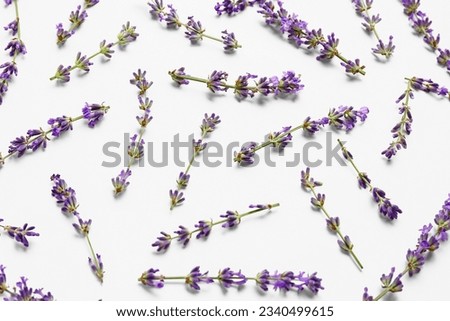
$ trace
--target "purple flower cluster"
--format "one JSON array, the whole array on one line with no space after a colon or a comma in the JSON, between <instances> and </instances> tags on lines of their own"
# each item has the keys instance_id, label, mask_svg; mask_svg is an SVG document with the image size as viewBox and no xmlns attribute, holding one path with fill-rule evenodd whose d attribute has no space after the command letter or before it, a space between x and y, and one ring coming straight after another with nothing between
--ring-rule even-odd
<instances>
[{"instance_id":1,"label":"purple flower cluster","mask_svg":"<svg viewBox=\"0 0 450 321\"><path fill-rule=\"evenodd\" d=\"M88 263L91 269L100 282L103 282L104 273L102 260L100 255L94 252L90 239L89 234L92 221L91 219L87 220L83 220L78 210L79 205L76 196L75 190L68 186L65 180L58 174L53 174L50 178L53 184L51 192L52 196L56 199L57 205L61 206L61 212L66 215L73 215L77 222L72 224L76 232L86 239L90 249L92 258L88 256Z\"/></svg>"},{"instance_id":2,"label":"purple flower cluster","mask_svg":"<svg viewBox=\"0 0 450 321\"><path fill-rule=\"evenodd\" d=\"M69 16L70 25L68 29L65 29L62 23L58 23L56 26L57 34L56 32L57 40L57 44L61 46L76 32L85 21L88 16L86 9L90 8L98 4L99 0L84 0L83 6L79 5L77 6L76 10L72 11Z\"/></svg>"},{"instance_id":3,"label":"purple flower cluster","mask_svg":"<svg viewBox=\"0 0 450 321\"><path fill-rule=\"evenodd\" d=\"M35 227L34 226L30 226L29 227L27 223L21 227L17 227L6 225L7 226L0 224L0 228L3 228L6 233L17 242L21 244L26 247L29 247L29 242L27 238L27 237L31 237L38 236L40 235L34 231ZM0 223L5 220L0 218Z\"/></svg>"},{"instance_id":4,"label":"purple flower cluster","mask_svg":"<svg viewBox=\"0 0 450 321\"><path fill-rule=\"evenodd\" d=\"M373 0L351 0L354 5L356 13L361 16L365 20L362 24L365 30L369 33L373 33L378 41L377 47L372 49L372 51L375 54L383 56L388 59L393 54L395 47L393 44L393 36L389 36L389 42L386 44L381 40L378 33L376 29L376 25L382 20L379 14L375 15L370 15L369 11L373 4Z\"/></svg>"},{"instance_id":5,"label":"purple flower cluster","mask_svg":"<svg viewBox=\"0 0 450 321\"><path fill-rule=\"evenodd\" d=\"M438 64L443 67L450 71L450 50L440 47L440 33L436 36L434 35L432 27L431 29L432 22L428 16L424 12L419 10L420 4L420 0L401 0L404 8L404 13L407 15L412 27L418 35L423 37L423 41L428 45L431 50L435 52L436 50L439 54L437 58Z\"/></svg>"},{"instance_id":6,"label":"purple flower cluster","mask_svg":"<svg viewBox=\"0 0 450 321\"><path fill-rule=\"evenodd\" d=\"M387 148L382 153L387 159L391 159L399 150L407 148L406 136L410 135L412 128L412 124L413 120L411 110L410 99L414 99L413 89L419 91L435 94L442 97L448 97L450 100L450 93L448 88L441 86L430 79L413 77L405 79L409 82L406 89L399 97L396 102L397 104L402 102L399 108L399 112L402 116L400 121L392 128L391 132L394 139Z\"/></svg>"},{"instance_id":7,"label":"purple flower cluster","mask_svg":"<svg viewBox=\"0 0 450 321\"><path fill-rule=\"evenodd\" d=\"M223 219L214 222L211 220L201 220L195 225L192 231L181 225L178 228L178 230L174 231L174 236L165 232L161 232L161 234L152 245L152 247L156 247L158 252L167 250L171 244L172 240L176 240L185 247L189 242L192 236L196 234L196 239L207 239L213 227L217 225L221 225L224 228L232 229L238 226L241 222L242 218L265 210L270 210L275 207L280 206L277 202L276 204L264 204L250 205L251 210L245 213L241 214L236 211L228 211L224 214L219 216ZM184 193L181 193L176 195L181 198ZM171 193L176 193L177 191L173 192Z\"/></svg>"},{"instance_id":8,"label":"purple flower cluster","mask_svg":"<svg viewBox=\"0 0 450 321\"><path fill-rule=\"evenodd\" d=\"M5 48L5 51L9 51L9 56L12 57L11 61L0 64L0 106L3 102L3 98L6 94L8 90L9 84L15 75L17 77L18 71L16 61L17 57L21 55L25 55L27 53L25 45L21 38L20 31L20 21L18 15L17 6L15 6L16 14L16 18L3 28L8 32L10 32L13 37L10 41ZM10 5L12 2L8 0L5 1L6 6Z\"/></svg>"},{"instance_id":9,"label":"purple flower cluster","mask_svg":"<svg viewBox=\"0 0 450 321\"><path fill-rule=\"evenodd\" d=\"M194 45L206 38L222 43L225 52L231 52L241 47L241 46L236 39L234 33L226 30L222 31L222 35L221 38L215 37L205 34L206 31L203 27L201 21L195 20L193 16L189 16L187 23L181 22L176 10L171 4L167 5L168 9L167 12L162 0L152 0L148 4L150 8L149 13L156 19L162 22L164 21L168 28L179 29L177 28L183 27L186 29L185 34L186 38L190 40Z\"/></svg>"},{"instance_id":10,"label":"purple flower cluster","mask_svg":"<svg viewBox=\"0 0 450 321\"><path fill-rule=\"evenodd\" d=\"M153 103L154 102L147 97L147 92L153 84L153 82L146 79L146 71L139 70L133 73L133 77L130 81L130 84L134 85L139 89L138 96L139 108L142 112L142 116L136 116L136 119L140 126L139 133L132 136L129 143L127 150L129 157L127 169L121 171L117 177L111 179L114 189L114 195L119 195L124 192L125 192L129 184L128 179L132 174L130 167L144 157L144 141L142 138L146 128L153 118L153 116L150 116Z\"/></svg>"},{"instance_id":11,"label":"purple flower cluster","mask_svg":"<svg viewBox=\"0 0 450 321\"><path fill-rule=\"evenodd\" d=\"M78 120L85 119L88 123L89 127L94 128L102 119L104 115L108 111L110 107L102 104L89 104L87 102L82 110L83 115L74 118L65 116L50 118L47 123L50 125L50 130L45 131L41 128L28 130L26 136L20 136L11 141L8 150L8 154L2 158L0 153L0 168L6 159L14 155L19 158L27 154L27 151L35 152L39 149L46 150L47 142L51 139L47 136L51 134L56 139L66 132L73 129L72 124Z\"/></svg>"},{"instance_id":12,"label":"purple flower cluster","mask_svg":"<svg viewBox=\"0 0 450 321\"><path fill-rule=\"evenodd\" d=\"M371 186L371 181L367 174L368 173L361 172L356 166L353 159L353 156L339 139L338 139L343 155L346 160L352 164L352 166L356 171L358 175L357 179L359 187L364 189L368 188L372 195L374 201L377 203L379 211L384 217L390 220L398 219L398 214L402 213L402 210L396 205L391 203L390 199L386 197L385 192L379 188Z\"/></svg>"},{"instance_id":13,"label":"purple flower cluster","mask_svg":"<svg viewBox=\"0 0 450 321\"><path fill-rule=\"evenodd\" d=\"M308 134L313 135L326 125L334 128L340 130L350 131L355 128L358 121L363 122L367 119L369 111L368 107L363 107L358 110L350 106L339 106L341 107L331 109L326 117L316 120L311 120L311 117L307 117L302 124L296 127L288 126L284 127L279 131L269 133L266 137L266 141L258 145L256 142L249 142L243 145L240 150L234 152L234 161L243 166L248 166L255 163L255 155L257 151L268 146L271 146L281 152L292 140L292 133L301 129Z\"/></svg>"},{"instance_id":14,"label":"purple flower cluster","mask_svg":"<svg viewBox=\"0 0 450 321\"><path fill-rule=\"evenodd\" d=\"M317 294L320 290L324 289L322 285L322 279L317 277L317 273L307 274L304 272L295 273L291 271L287 271L280 273L276 271L272 274L266 269L256 274L256 277L248 277L239 270L233 270L228 267L221 269L215 277L208 275L209 271L201 273L199 266L195 266L186 276L168 277L161 274L156 274L160 271L152 268L144 272L138 280L143 285L156 288L164 288L165 281L174 280L183 280L186 285L195 290L200 291L200 283L208 284L217 282L223 287L227 289L233 287L240 287L246 285L248 281L253 280L261 291L268 291L270 285L274 290L287 291L296 291L300 294L306 287L312 294Z\"/></svg>"},{"instance_id":15,"label":"purple flower cluster","mask_svg":"<svg viewBox=\"0 0 450 321\"><path fill-rule=\"evenodd\" d=\"M339 39L333 33L325 37L320 29L310 29L307 22L299 18L297 14L291 14L284 8L282 1L256 0L252 1L224 1L216 4L215 9L218 15L226 14L232 15L242 11L247 7L257 5L259 8L258 12L264 17L265 23L273 28L279 33L287 35L287 39L297 47L304 47L310 50L315 49L319 47L319 55L315 58L319 61L327 61L336 57L342 61L341 65L344 66L347 73L365 75L364 66L360 64L359 58L354 61L346 59L338 50Z\"/></svg>"},{"instance_id":16,"label":"purple flower cluster","mask_svg":"<svg viewBox=\"0 0 450 321\"><path fill-rule=\"evenodd\" d=\"M28 279L24 277L20 277L20 281L16 282L15 287L11 288L6 284L7 278L6 280L5 267L6 266L0 265L0 295L6 293L10 295L2 300L6 301L54 301L53 295L49 292L45 293L42 288L38 289L33 289L27 285Z\"/></svg>"},{"instance_id":17,"label":"purple flower cluster","mask_svg":"<svg viewBox=\"0 0 450 321\"><path fill-rule=\"evenodd\" d=\"M285 71L281 77L276 76L270 77L261 77L257 80L258 76L249 73L239 76L233 85L227 84L228 74L227 72L214 70L208 77L207 79L190 76L185 73L185 67L180 68L168 72L174 82L181 86L189 84L189 81L193 81L205 83L208 89L214 93L222 91L227 93L228 89L233 89L236 97L240 100L249 97L254 97L256 93L262 94L264 96L272 95L277 96L292 95L296 94L304 88L300 76L291 71ZM255 79L253 84L248 83L253 79Z\"/></svg>"},{"instance_id":18,"label":"purple flower cluster","mask_svg":"<svg viewBox=\"0 0 450 321\"><path fill-rule=\"evenodd\" d=\"M90 56L82 55L82 53L78 52L73 66L66 66L60 65L58 66L54 76L51 77L50 80L56 80L65 83L70 81L70 72L76 69L88 73L90 70L90 66L94 64L90 60L97 56L102 55L110 60L114 52L111 48L118 45L119 47L124 48L130 43L136 40L139 35L136 31L136 26L131 26L130 22L125 23L127 24L122 25L122 28L117 36L117 41L113 43L106 43L106 39L101 42L100 41L99 50Z\"/></svg>"},{"instance_id":19,"label":"purple flower cluster","mask_svg":"<svg viewBox=\"0 0 450 321\"><path fill-rule=\"evenodd\" d=\"M214 113L210 115L205 113L200 126L201 132L201 138L198 140L193 139L191 153L190 157L190 161L185 171L179 173L179 176L177 182L177 188L169 191L170 203L170 208L171 210L177 206L181 205L185 201L184 194L181 190L187 188L190 178L189 172L195 160L195 157L199 156L201 152L205 149L207 145L204 141L205 138L216 129L216 127L221 121L219 116Z\"/></svg>"},{"instance_id":20,"label":"purple flower cluster","mask_svg":"<svg viewBox=\"0 0 450 321\"><path fill-rule=\"evenodd\" d=\"M325 195L320 193L316 193L315 188L323 185L322 183L315 180L310 174L310 169L308 166L305 171L301 171L301 179L300 179L302 187L307 191L311 191L313 195L311 199L311 203L314 208L321 211L326 217L326 224L329 230L337 235L340 238L337 242L342 251L350 255L354 260L358 267L362 270L363 266L355 254L353 250L354 246L350 239L350 237L346 235L343 235L340 229L340 221L339 217L331 217L328 213L324 206L325 202Z\"/></svg>"},{"instance_id":21,"label":"purple flower cluster","mask_svg":"<svg viewBox=\"0 0 450 321\"><path fill-rule=\"evenodd\" d=\"M448 232L450 229L450 193L441 209L434 217L434 224L430 223L428 225L424 225L420 230L420 235L414 249L408 249L406 256L406 267L394 279L395 267L392 267L390 273L387 275L383 274L380 279L384 290L377 296L375 298L369 294L367 288L364 289L363 300L367 301L378 300L388 293L402 292L403 287L402 278L407 274L411 277L420 272L428 257L429 253L436 251L440 246L440 244L448 240Z\"/></svg>"}]
</instances>

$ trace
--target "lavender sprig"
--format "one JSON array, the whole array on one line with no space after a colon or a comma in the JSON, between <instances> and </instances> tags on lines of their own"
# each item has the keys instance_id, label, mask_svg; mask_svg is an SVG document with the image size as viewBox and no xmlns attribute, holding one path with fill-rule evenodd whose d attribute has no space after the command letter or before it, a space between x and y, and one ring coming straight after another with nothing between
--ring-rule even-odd
<instances>
[{"instance_id":1,"label":"lavender sprig","mask_svg":"<svg viewBox=\"0 0 450 321\"><path fill-rule=\"evenodd\" d=\"M395 268L393 267L388 275L383 274L380 280L382 284L383 291L374 298L373 296L369 295L367 287L364 289L363 300L368 301L377 301L379 300L389 293L401 292L403 288L402 278L407 274L411 277L420 272L430 253L436 251L440 246L440 244L448 240L448 232L450 229L450 193L441 209L435 216L434 221L434 225L431 223L422 227L419 231L421 232L414 250L409 249L406 254L406 268L394 278Z\"/></svg>"},{"instance_id":2,"label":"lavender sprig","mask_svg":"<svg viewBox=\"0 0 450 321\"><path fill-rule=\"evenodd\" d=\"M4 165L6 160L14 155L19 158L25 155L30 154L40 149L44 150L47 146L47 141L50 141L49 135L53 136L53 139L59 138L62 134L73 129L73 123L83 119L87 121L89 127L94 128L102 119L109 109L110 107L103 104L90 104L86 103L82 110L83 114L76 117L72 117L62 116L54 118L50 118L47 123L51 126L48 130L44 130L41 128L28 130L26 136L20 136L14 139L9 146L8 153L4 157L0 152L0 168Z\"/></svg>"},{"instance_id":3,"label":"lavender sprig","mask_svg":"<svg viewBox=\"0 0 450 321\"><path fill-rule=\"evenodd\" d=\"M49 292L45 293L42 288L36 289L29 287L27 283L28 279L22 276L15 286L11 288L6 284L7 280L5 272L6 267L0 264L0 295L9 294L9 297L2 298L5 301L54 301L53 295Z\"/></svg>"},{"instance_id":4,"label":"lavender sprig","mask_svg":"<svg viewBox=\"0 0 450 321\"><path fill-rule=\"evenodd\" d=\"M393 54L395 47L392 42L393 38L392 34L389 38L389 43L385 44L381 39L375 26L382 20L379 15L380 14L370 16L370 9L372 8L373 0L351 0L354 5L356 13L364 19L363 26L368 33L373 33L378 41L376 48L372 48L372 53L383 56L387 59Z\"/></svg>"},{"instance_id":5,"label":"lavender sprig","mask_svg":"<svg viewBox=\"0 0 450 321\"><path fill-rule=\"evenodd\" d=\"M306 170L301 172L301 184L303 188L307 191L311 191L315 197L311 198L311 203L313 207L321 211L326 217L326 222L328 229L332 232L337 234L339 238L337 242L341 249L352 257L358 266L362 271L363 267L360 261L353 251L354 246L350 239L350 237L342 234L340 227L340 221L339 217L331 217L328 212L324 207L325 201L325 194L316 193L315 187L322 186L322 183L314 180L310 175L310 170L309 166Z\"/></svg>"},{"instance_id":6,"label":"lavender sprig","mask_svg":"<svg viewBox=\"0 0 450 321\"><path fill-rule=\"evenodd\" d=\"M193 226L196 228L190 231L184 226L180 225L178 230L172 235L161 231L161 235L152 245L152 247L156 247L158 252L165 251L170 247L172 240L176 240L185 247L189 242L192 236L196 234L196 239L207 239L213 227L219 225L223 228L227 228L229 229L237 227L241 222L244 217L258 213L262 211L269 211L273 208L280 206L279 202L274 204L267 204L251 205L249 206L252 210L242 214L237 211L228 211L224 214L219 216L223 219L217 221L209 220L201 220Z\"/></svg>"},{"instance_id":7,"label":"lavender sprig","mask_svg":"<svg viewBox=\"0 0 450 321\"><path fill-rule=\"evenodd\" d=\"M412 27L418 36L423 36L423 40L433 52L437 52L439 54L437 58L437 63L441 66L447 69L448 72L450 72L450 50L443 48L439 46L440 40L440 34L435 36L431 27L432 22L428 16L424 12L419 10L420 4L420 0L401 0L402 4L404 8L404 13L407 15Z\"/></svg>"},{"instance_id":8,"label":"lavender sprig","mask_svg":"<svg viewBox=\"0 0 450 321\"><path fill-rule=\"evenodd\" d=\"M268 133L266 141L262 143L251 142L244 144L239 152L234 152L234 161L241 165L252 165L255 161L255 155L257 151L266 147L271 146L281 152L292 140L292 133L301 129L306 133L313 135L326 125L339 130L351 131L359 121L364 123L370 110L366 107L363 107L357 110L350 106L339 106L341 107L331 109L326 117L316 120L312 120L311 117L307 117L303 122L303 123L295 127L289 126L285 127L280 131Z\"/></svg>"},{"instance_id":9,"label":"lavender sprig","mask_svg":"<svg viewBox=\"0 0 450 321\"><path fill-rule=\"evenodd\" d=\"M9 55L13 59L0 65L0 69L2 69L0 72L0 106L3 102L3 98L8 90L9 84L14 77L18 75L18 70L16 60L19 55L24 55L27 53L26 48L21 36L21 29L19 15L18 0L5 1L6 7L14 3L15 13L15 19L6 26L4 28L5 30L10 32L13 37L4 50L9 51Z\"/></svg>"},{"instance_id":10,"label":"lavender sprig","mask_svg":"<svg viewBox=\"0 0 450 321\"><path fill-rule=\"evenodd\" d=\"M185 200L184 196L183 198L184 193L180 191L187 188L190 178L189 172L194 162L196 157L200 155L207 145L208 144L203 142L205 138L216 129L216 127L221 121L219 116L213 113L209 115L205 113L204 117L200 126L201 132L201 138L198 140L193 139L192 145L191 156L189 163L185 171L181 172L177 181L177 189L169 191L170 201L170 210L177 206L181 205Z\"/></svg>"},{"instance_id":11,"label":"lavender sprig","mask_svg":"<svg viewBox=\"0 0 450 321\"><path fill-rule=\"evenodd\" d=\"M207 34L200 21L196 21L193 16L188 16L188 22L182 22L179 18L177 11L171 4L167 5L168 9L167 12L162 0L152 0L147 4L151 7L149 13L154 17L158 19L162 22L166 22L167 27L177 29L183 26L186 30L185 35L194 45L206 38L222 43L226 52L231 52L242 47L237 41L233 32L229 32L226 30L222 31L221 37L215 37Z\"/></svg>"},{"instance_id":12,"label":"lavender sprig","mask_svg":"<svg viewBox=\"0 0 450 321\"><path fill-rule=\"evenodd\" d=\"M121 30L117 36L117 41L113 43L106 43L106 39L99 43L100 50L90 56L82 55L82 53L78 52L73 66L67 66L59 65L55 74L50 80L57 80L63 83L70 82L70 74L72 70L78 69L87 73L90 71L90 66L94 64L90 61L98 55L102 55L108 59L110 59L115 51L111 49L118 45L119 47L124 48L130 43L136 40L139 34L135 32L136 28L135 26L131 26L129 21L123 25Z\"/></svg>"},{"instance_id":13,"label":"lavender sprig","mask_svg":"<svg viewBox=\"0 0 450 321\"><path fill-rule=\"evenodd\" d=\"M27 236L29 237L33 237L41 235L33 230L36 228L33 226L29 226L26 222L22 227L18 227L0 224L0 228L4 228L2 229L12 238L17 242L21 244L25 247L29 247L29 242L27 238ZM4 220L0 218L0 223L4 221Z\"/></svg>"},{"instance_id":14,"label":"lavender sprig","mask_svg":"<svg viewBox=\"0 0 450 321\"><path fill-rule=\"evenodd\" d=\"M406 149L407 147L406 137L411 134L413 120L411 110L410 99L414 99L413 90L422 91L428 93L433 93L439 96L450 98L449 90L445 87L441 86L430 79L413 77L411 78L405 78L407 81L407 87L403 94L397 99L396 103L402 102L401 107L399 107L399 112L402 116L400 122L393 127L391 131L394 139L390 144L388 148L381 153L389 160L402 148Z\"/></svg>"},{"instance_id":15,"label":"lavender sprig","mask_svg":"<svg viewBox=\"0 0 450 321\"><path fill-rule=\"evenodd\" d=\"M337 140L341 148L344 157L352 166L359 176L357 178L359 187L364 189L368 188L371 193L373 200L377 203L379 212L383 216L391 221L398 218L398 214L402 213L402 210L396 205L391 203L390 199L385 196L385 192L377 187L373 187L370 179L366 173L359 170L354 163L353 156L344 145L340 139Z\"/></svg>"},{"instance_id":16,"label":"lavender sprig","mask_svg":"<svg viewBox=\"0 0 450 321\"><path fill-rule=\"evenodd\" d=\"M247 1L237 4L230 4L228 0L216 4L215 9L218 15L225 13L232 15L243 10L247 7L257 5L259 8L258 12L263 16L266 24L281 34L287 34L287 39L297 47L305 47L306 49L313 50L319 48L319 55L315 58L319 61L327 61L336 57L342 61L342 65L347 73L365 75L365 66L360 64L359 59L351 60L344 57L338 49L339 39L336 38L334 33L324 36L321 29L310 29L307 22L299 18L297 14L290 14L283 6L283 2L279 1L257 0L253 1Z\"/></svg>"},{"instance_id":17,"label":"lavender sprig","mask_svg":"<svg viewBox=\"0 0 450 321\"><path fill-rule=\"evenodd\" d=\"M94 6L99 3L99 0L84 0L83 5L78 5L76 10L72 11L69 17L70 25L68 29L64 29L63 24L59 23L56 25L57 33L56 32L57 40L57 45L61 46L76 32L85 21L88 16L86 10Z\"/></svg>"},{"instance_id":18,"label":"lavender sprig","mask_svg":"<svg viewBox=\"0 0 450 321\"><path fill-rule=\"evenodd\" d=\"M130 81L131 84L136 86L139 90L138 95L139 108L142 112L142 116L135 116L140 126L138 133L131 137L128 147L128 153L129 159L126 168L120 172L118 176L112 179L112 183L114 188L114 195L117 196L126 191L129 184L128 178L132 175L131 166L140 160L144 154L144 144L143 135L148 125L153 118L150 114L153 103L154 102L147 97L147 92L153 84L153 82L146 79L146 71L142 71L139 68L137 72L133 73L133 77Z\"/></svg>"},{"instance_id":19,"label":"lavender sprig","mask_svg":"<svg viewBox=\"0 0 450 321\"><path fill-rule=\"evenodd\" d=\"M102 259L100 255L94 251L89 235L92 221L91 219L87 220L82 219L78 211L79 204L78 203L75 190L68 186L64 179L63 180L59 174L53 174L50 178L53 184L51 192L53 197L56 199L57 203L61 208L61 212L66 215L71 216L73 215L77 222L72 224L77 233L86 239L91 255L88 259L88 263L91 269L100 282L103 283L104 272Z\"/></svg>"},{"instance_id":20,"label":"lavender sprig","mask_svg":"<svg viewBox=\"0 0 450 321\"><path fill-rule=\"evenodd\" d=\"M190 81L205 83L208 89L214 93L222 91L225 92L232 88L235 95L238 99L244 99L248 97L254 97L254 95L258 93L264 96L272 95L276 96L283 95L295 95L305 87L301 82L301 75L297 75L292 71L283 72L282 77L272 76L274 77L260 77L257 81L253 80L254 84L252 86L249 82L253 79L257 79L258 76L249 73L239 76L233 85L227 83L228 76L227 72L214 70L208 77L207 79L191 76L185 73L185 67L180 68L168 72L174 82L181 86L189 84Z\"/></svg>"},{"instance_id":21,"label":"lavender sprig","mask_svg":"<svg viewBox=\"0 0 450 321\"><path fill-rule=\"evenodd\" d=\"M206 284L217 283L224 288L239 287L246 285L248 281L254 281L259 289L266 292L271 285L274 291L278 290L287 292L292 290L300 293L306 288L313 294L317 294L319 290L323 290L322 279L317 277L317 273L307 274L304 272L295 273L291 271L287 271L280 273L276 271L272 273L265 269L260 272L254 277L249 277L245 275L240 270L234 271L228 267L220 270L216 276L209 276L208 272L201 272L199 266L195 266L186 276L166 276L158 273L158 269L151 268L144 272L138 279L143 285L156 288L163 288L166 281L172 281L183 280L186 285L197 291L201 291L200 284L202 283Z\"/></svg>"}]
</instances>

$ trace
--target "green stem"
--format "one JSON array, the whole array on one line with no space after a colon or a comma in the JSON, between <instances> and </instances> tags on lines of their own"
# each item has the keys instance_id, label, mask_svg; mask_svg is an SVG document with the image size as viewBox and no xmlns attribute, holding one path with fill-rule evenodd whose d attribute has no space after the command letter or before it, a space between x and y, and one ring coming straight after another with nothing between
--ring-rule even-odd
<instances>
[{"instance_id":1,"label":"green stem","mask_svg":"<svg viewBox=\"0 0 450 321\"><path fill-rule=\"evenodd\" d=\"M23 42L21 38L21 30L19 14L18 2L17 0L13 0L14 3L15 13L17 24L17 38L20 42L21 43ZM18 55L18 52L16 50L12 60L14 64Z\"/></svg>"},{"instance_id":2,"label":"green stem","mask_svg":"<svg viewBox=\"0 0 450 321\"><path fill-rule=\"evenodd\" d=\"M348 63L348 60L337 51L337 50L336 48L335 56L339 58L339 59L345 63ZM363 75L364 75L367 73L363 70L359 69L358 72L359 73Z\"/></svg>"},{"instance_id":3,"label":"green stem","mask_svg":"<svg viewBox=\"0 0 450 321\"><path fill-rule=\"evenodd\" d=\"M300 129L302 129L304 128L304 124L303 124L293 128L279 136L276 141L273 141L269 140L255 147L254 150L255 152L276 142L280 140L290 134Z\"/></svg>"},{"instance_id":4,"label":"green stem","mask_svg":"<svg viewBox=\"0 0 450 321\"><path fill-rule=\"evenodd\" d=\"M353 249L349 249L348 251L351 256L355 261L356 262L358 267L362 270L363 268L363 266L360 261L356 255L353 251ZM345 238L340 230L340 229L338 226L336 229L336 232L343 243L345 244ZM331 217L323 205L319 207L324 214L327 218L329 221L331 218ZM309 184L308 186L309 188L312 192L316 200L318 200L318 196L313 186Z\"/></svg>"},{"instance_id":5,"label":"green stem","mask_svg":"<svg viewBox=\"0 0 450 321\"><path fill-rule=\"evenodd\" d=\"M390 286L388 286L377 296L373 299L373 301L377 301L379 300L383 297L388 293L391 291L392 287ZM402 278L409 270L409 268L407 268L400 274Z\"/></svg>"}]
</instances>

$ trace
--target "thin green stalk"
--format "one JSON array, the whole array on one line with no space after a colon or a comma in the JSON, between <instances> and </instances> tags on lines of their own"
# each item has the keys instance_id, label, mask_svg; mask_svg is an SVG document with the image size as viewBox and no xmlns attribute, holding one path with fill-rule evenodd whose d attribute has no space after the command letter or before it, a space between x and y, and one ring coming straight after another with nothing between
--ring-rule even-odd
<instances>
[{"instance_id":1,"label":"thin green stalk","mask_svg":"<svg viewBox=\"0 0 450 321\"><path fill-rule=\"evenodd\" d=\"M96 267L97 267L96 274L96 275L102 283L103 281L103 271L101 268L95 252L93 248L92 244L89 237L89 234L85 234L85 237L87 241L89 248L91 252L92 258Z\"/></svg>"}]
</instances>

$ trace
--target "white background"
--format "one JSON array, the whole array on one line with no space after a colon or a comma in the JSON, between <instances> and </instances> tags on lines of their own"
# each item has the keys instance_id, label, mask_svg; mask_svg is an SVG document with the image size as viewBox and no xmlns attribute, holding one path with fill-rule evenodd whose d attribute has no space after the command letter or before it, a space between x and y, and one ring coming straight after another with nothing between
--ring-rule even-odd
<instances>
[{"instance_id":1,"label":"white background","mask_svg":"<svg viewBox=\"0 0 450 321\"><path fill-rule=\"evenodd\" d=\"M30 285L51 290L57 300L310 300L307 294L268 292L262 296L251 283L242 289L225 291L216 285L204 285L201 292L193 294L180 284L168 284L162 290L147 290L137 283L140 273L151 267L158 268L166 275L186 275L196 264L213 274L227 266L251 276L263 269L318 272L326 289L312 298L320 300L360 300L364 287L368 286L375 296L380 289L379 277L393 266L404 268L406 249L414 247L422 225L431 222L447 196L450 173L448 169L449 102L420 92L411 103L414 121L408 149L401 151L391 163L380 155L391 140L390 131L399 118L395 100L405 90L405 76L428 77L448 87L449 77L419 37L414 35L399 1L376 0L372 12L381 14L383 21L377 26L384 40L393 33L397 49L390 62L378 61L370 52L376 41L365 33L350 1L285 1L286 10L297 13L314 28L322 27L325 33L335 32L340 41L339 49L350 59L359 58L367 67L367 76L355 78L346 75L337 60L324 64L317 62L315 56L293 46L265 25L261 16L253 8L233 18L215 16L214 1L171 1L183 19L193 14L213 36L223 30L234 31L243 48L233 55L224 54L220 44L205 39L200 46L192 46L180 30L172 32L150 17L145 0L103 1L88 11L89 17L79 31L59 50L55 43L55 25L62 20L66 27L68 15L82 0L44 2L19 0L22 32L29 53L18 61L19 75L11 85L0 109L0 149L5 154L10 141L30 129L45 125L48 118L63 115L78 116L85 102L105 102L112 107L102 124L92 130L79 121L72 132L49 144L48 149L16 160L10 159L0 172L0 215L8 224L17 225L27 222L35 226L42 236L31 239L30 249L25 250L5 235L0 238L0 263L6 266L10 285L22 274L30 278ZM341 105L366 106L370 108L369 120L350 134L338 134L345 140L357 163L404 211L399 220L391 224L380 218L375 204L367 191L358 189L353 169L337 165L312 169L313 176L325 184L319 191L327 195L327 208L333 216L340 216L342 231L351 236L357 253L366 268L360 273L350 258L339 251L335 236L327 232L323 216L309 208L310 195L300 188L299 174L304 165L287 169L284 164L296 152L300 152L305 140L301 134L294 135L294 144L282 157L274 155L278 167L241 168L221 166L217 168L193 168L185 204L170 213L168 194L181 170L170 161L170 166L162 168L134 168L129 189L120 199L113 199L111 180L122 168L102 168L102 146L109 141L123 142L123 133L137 131L135 116L139 113L135 88L128 83L132 73L139 68L145 69L154 84L148 93L154 101L152 122L143 138L148 142L170 142L178 132L183 138L192 133L199 135L198 127L205 112L220 114L222 122L210 139L225 145L233 141L262 140L265 134L288 125L298 125L308 114L314 118L325 116L329 108ZM215 69L228 71L231 80L246 72L264 76L281 75L282 71L293 70L302 74L305 87L296 100L269 99L260 105L256 99L237 102L232 93L212 96L201 83L175 88L166 72L182 66L192 75L206 76ZM250 203L280 202L281 206L268 215L247 218L235 231L215 229L205 243L193 239L185 250L174 243L166 254L158 255L151 246L160 231L172 232L181 224L191 227L200 219L216 218L227 210L244 211ZM77 192L82 217L93 219L91 237L95 248L103 257L106 273L104 285L99 284L87 265L88 247L71 226L72 220L63 216L50 194L52 173L60 173ZM447 244L428 259L422 273L404 281L404 291L390 298L396 300L448 300L450 252ZM130 20L141 36L123 51L117 50L108 63L95 58L90 74L82 76L74 72L71 83L60 86L48 80L59 64L72 64L77 52L95 53L101 40L113 41L122 24ZM421 8L432 18L435 31L449 31L450 2L424 0ZM4 26L15 17L13 7L0 10L0 21ZM450 33L442 35L442 47L450 47ZM322 131L315 138L324 145L326 135ZM10 37L1 32L0 41L6 45ZM324 149L314 155L324 159ZM1 61L9 60L5 52Z\"/></svg>"}]
</instances>

